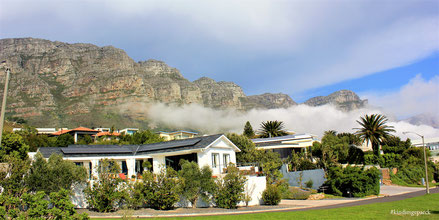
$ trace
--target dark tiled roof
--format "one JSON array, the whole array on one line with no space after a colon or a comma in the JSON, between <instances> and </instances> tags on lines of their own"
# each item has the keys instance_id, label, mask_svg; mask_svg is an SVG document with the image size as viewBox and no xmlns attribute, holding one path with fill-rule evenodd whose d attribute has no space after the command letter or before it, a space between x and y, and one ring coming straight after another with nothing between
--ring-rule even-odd
<instances>
[{"instance_id":1,"label":"dark tiled roof","mask_svg":"<svg viewBox=\"0 0 439 220\"><path fill-rule=\"evenodd\" d=\"M62 154L61 148L57 147L42 147L44 148L39 148L38 152L39 151L42 154L44 158L49 158L52 154L56 153L54 154Z\"/></svg>"},{"instance_id":2,"label":"dark tiled roof","mask_svg":"<svg viewBox=\"0 0 439 220\"><path fill-rule=\"evenodd\" d=\"M39 150L45 158L51 157L49 156L54 153L71 156L71 157L88 156L103 156L126 155L146 154L153 153L159 153L179 151L197 149L205 148L223 135L221 134L217 134L215 135L205 136L187 139L162 142L152 144L138 145L70 145L66 148L56 147L51 147L39 148Z\"/></svg>"}]
</instances>

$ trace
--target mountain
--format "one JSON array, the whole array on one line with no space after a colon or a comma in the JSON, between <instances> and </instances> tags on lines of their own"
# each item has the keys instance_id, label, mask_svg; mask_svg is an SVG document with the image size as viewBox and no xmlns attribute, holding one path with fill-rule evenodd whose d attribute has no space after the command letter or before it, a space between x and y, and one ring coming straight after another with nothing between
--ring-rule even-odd
<instances>
[{"instance_id":1,"label":"mountain","mask_svg":"<svg viewBox=\"0 0 439 220\"><path fill-rule=\"evenodd\" d=\"M179 70L169 66L164 62L152 59L144 61L136 62L127 55L123 50L110 46L100 47L90 44L78 43L72 44L61 42L30 38L0 39L0 60L7 62L0 67L0 87L4 86L6 65L12 69L8 93L7 117L17 117L26 118L33 126L68 127L81 126L96 127L100 126L135 127L146 128L148 121L144 113L150 104L159 102L169 104L180 105L193 103L216 109L236 109L241 110L287 108L298 104L287 95L280 93L275 94L269 93L258 95L246 96L241 87L232 82L216 81L207 77L203 77L192 82L183 77ZM325 97L316 97L304 102L308 105L315 106L331 103L345 110L349 110L362 107L368 100L362 100L352 91L342 90Z\"/></svg>"},{"instance_id":2,"label":"mountain","mask_svg":"<svg viewBox=\"0 0 439 220\"><path fill-rule=\"evenodd\" d=\"M180 71L169 66L164 62L150 59L146 61L136 62L129 57L123 50L110 46L100 47L90 44L77 43L75 44L31 38L0 39L0 59L5 61L12 70L8 95L7 116L26 118L32 124L38 126L109 126L113 125L145 127L147 119L140 115L120 110L129 106L137 111L145 111L145 105L139 107L134 104L150 104L157 102L180 105L184 104L195 103L213 108L232 108L242 110L253 108L259 108L263 109L288 107L296 104L288 95L267 93L262 95L246 96L240 87L232 82L217 82L212 79L204 77L192 82L184 78ZM5 65L0 68L0 85L3 89L5 77L4 73Z\"/></svg>"},{"instance_id":3,"label":"mountain","mask_svg":"<svg viewBox=\"0 0 439 220\"><path fill-rule=\"evenodd\" d=\"M424 114L419 114L411 117L404 120L402 121L405 121L415 125L427 125L431 126L435 128L439 128L439 115L437 112L436 114L430 113L422 113Z\"/></svg>"},{"instance_id":4,"label":"mountain","mask_svg":"<svg viewBox=\"0 0 439 220\"><path fill-rule=\"evenodd\" d=\"M342 90L329 94L331 95L325 96L319 96L309 99L303 103L310 106L319 106L328 104L332 104L336 106L340 109L345 111L349 111L361 108L366 106L368 102L366 98L366 100L361 100L357 94L352 91L348 90Z\"/></svg>"}]
</instances>

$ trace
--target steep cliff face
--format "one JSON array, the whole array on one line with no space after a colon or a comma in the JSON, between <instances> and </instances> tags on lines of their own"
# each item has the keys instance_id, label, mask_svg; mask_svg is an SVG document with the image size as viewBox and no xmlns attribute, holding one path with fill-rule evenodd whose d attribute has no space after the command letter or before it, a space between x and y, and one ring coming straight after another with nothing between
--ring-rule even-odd
<instances>
[{"instance_id":1,"label":"steep cliff face","mask_svg":"<svg viewBox=\"0 0 439 220\"><path fill-rule=\"evenodd\" d=\"M342 90L329 94L331 95L325 96L320 96L312 98L306 101L304 104L312 106L319 106L327 104L332 104L342 110L348 111L361 108L366 106L367 104L367 100L361 100L357 94L349 90Z\"/></svg>"},{"instance_id":2,"label":"steep cliff face","mask_svg":"<svg viewBox=\"0 0 439 220\"><path fill-rule=\"evenodd\" d=\"M182 104L196 103L213 108L233 108L245 110L251 108L271 108L288 107L295 104L289 96L281 94L267 94L247 97L239 86L231 82L216 82L211 79L204 77L192 82L186 80L177 69L170 67L161 61L151 60L136 62L129 57L124 51L111 46L101 47L89 44L71 44L60 42L29 38L20 38L16 39L0 39L0 59L7 61L7 65L13 70L8 97L8 108L7 112L9 116L24 117L37 126L109 126L113 125L145 127L145 119L120 111L120 106L127 106L131 103L152 103L156 102ZM0 84L4 86L4 66L0 70Z\"/></svg>"},{"instance_id":3,"label":"steep cliff face","mask_svg":"<svg viewBox=\"0 0 439 220\"><path fill-rule=\"evenodd\" d=\"M249 109L256 108L262 109L269 108L267 109L283 108L287 108L298 104L290 98L288 95L280 93L275 94L269 93L265 93L261 95L258 95L248 96L242 99L243 104L245 109Z\"/></svg>"}]
</instances>

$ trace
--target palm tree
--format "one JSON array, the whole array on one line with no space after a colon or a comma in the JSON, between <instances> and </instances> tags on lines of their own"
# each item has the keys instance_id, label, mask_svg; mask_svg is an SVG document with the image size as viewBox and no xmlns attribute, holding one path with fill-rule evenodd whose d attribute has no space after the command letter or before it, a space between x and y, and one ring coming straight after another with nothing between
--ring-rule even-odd
<instances>
[{"instance_id":1,"label":"palm tree","mask_svg":"<svg viewBox=\"0 0 439 220\"><path fill-rule=\"evenodd\" d=\"M363 142L367 140L367 144L372 143L372 148L375 154L379 157L380 151L380 143L384 140L389 136L389 132L394 132L393 126L386 125L388 119L384 115L376 114L369 115L365 115L365 117L361 117L359 122L357 119L357 121L361 126L361 128L354 128L358 130L355 134L359 135Z\"/></svg>"},{"instance_id":2,"label":"palm tree","mask_svg":"<svg viewBox=\"0 0 439 220\"><path fill-rule=\"evenodd\" d=\"M260 136L260 137L264 138L271 137L283 136L289 134L284 130L284 125L282 121L278 121L277 120L273 121L269 121L263 122L261 124L261 129L259 130Z\"/></svg>"}]
</instances>

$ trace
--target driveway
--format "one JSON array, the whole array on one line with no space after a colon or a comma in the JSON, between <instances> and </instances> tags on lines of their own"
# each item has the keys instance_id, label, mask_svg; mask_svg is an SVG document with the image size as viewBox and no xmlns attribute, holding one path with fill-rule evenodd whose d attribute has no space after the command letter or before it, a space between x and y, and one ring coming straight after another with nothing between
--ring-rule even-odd
<instances>
[{"instance_id":1,"label":"driveway","mask_svg":"<svg viewBox=\"0 0 439 220\"><path fill-rule=\"evenodd\" d=\"M380 194L387 196L391 196L396 195L413 192L421 191L425 191L425 188L419 187L410 187L398 186L394 185L390 186L382 185L380 189Z\"/></svg>"}]
</instances>

